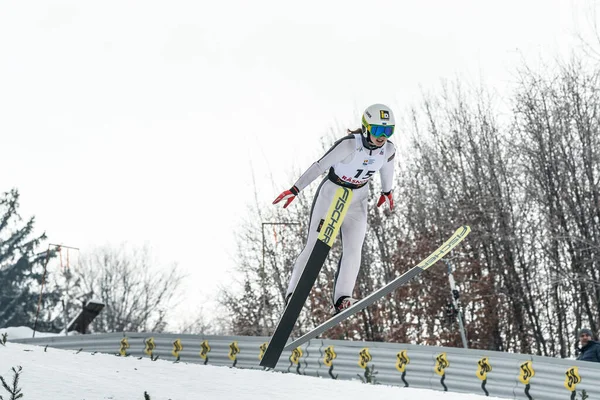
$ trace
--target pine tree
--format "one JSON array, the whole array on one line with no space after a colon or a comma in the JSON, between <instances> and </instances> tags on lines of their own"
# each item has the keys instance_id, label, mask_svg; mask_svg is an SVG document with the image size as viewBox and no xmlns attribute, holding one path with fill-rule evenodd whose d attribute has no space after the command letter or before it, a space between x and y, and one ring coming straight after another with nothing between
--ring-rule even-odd
<instances>
[{"instance_id":1,"label":"pine tree","mask_svg":"<svg viewBox=\"0 0 600 400\"><path fill-rule=\"evenodd\" d=\"M42 241L46 239L45 233L37 237L33 237L35 217L31 217L24 222L18 213L19 201L19 192L15 189L0 195L0 327L21 326L33 327L38 304L39 292L42 281L44 262L47 255L45 252L36 255L36 250ZM43 297L42 309L55 305L59 297L56 292L46 290ZM51 330L53 323L45 318L41 318L37 325L38 330Z\"/></svg>"}]
</instances>

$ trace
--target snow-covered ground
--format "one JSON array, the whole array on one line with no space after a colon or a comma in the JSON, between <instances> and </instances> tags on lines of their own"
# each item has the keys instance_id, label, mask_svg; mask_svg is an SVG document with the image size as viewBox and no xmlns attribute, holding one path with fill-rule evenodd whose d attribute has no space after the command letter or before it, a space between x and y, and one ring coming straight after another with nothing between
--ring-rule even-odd
<instances>
[{"instance_id":1,"label":"snow-covered ground","mask_svg":"<svg viewBox=\"0 0 600 400\"><path fill-rule=\"evenodd\" d=\"M11 327L7 328L0 328L0 336L6 333L10 339L15 339L30 338L34 337L32 329L27 327ZM54 336L64 336L64 333L60 334L39 332L39 331L35 333L35 337L38 338Z\"/></svg>"},{"instance_id":2,"label":"snow-covered ground","mask_svg":"<svg viewBox=\"0 0 600 400\"><path fill-rule=\"evenodd\" d=\"M13 368L23 367L18 384L26 400L99 400L103 399L120 400L144 400L145 391L154 400L242 400L246 399L273 400L299 400L322 399L332 400L371 399L465 400L492 399L488 397L409 388L365 384L355 381L333 380L268 371L239 369L196 364L176 363L164 360L152 361L148 358L122 357L104 354L95 354L11 343L9 339L5 346L0 346L0 374L10 386L13 379ZM4 388L0 387L0 397L11 398Z\"/></svg>"}]
</instances>

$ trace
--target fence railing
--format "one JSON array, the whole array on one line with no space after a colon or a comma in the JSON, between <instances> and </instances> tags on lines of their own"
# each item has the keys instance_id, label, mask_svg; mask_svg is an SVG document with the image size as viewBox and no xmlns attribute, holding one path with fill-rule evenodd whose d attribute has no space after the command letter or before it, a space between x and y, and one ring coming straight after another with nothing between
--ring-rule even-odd
<instances>
[{"instance_id":1,"label":"fence railing","mask_svg":"<svg viewBox=\"0 0 600 400\"><path fill-rule=\"evenodd\" d=\"M370 383L469 393L516 399L540 399L544 400L581 399L584 390L590 400L600 399L600 364L580 361L500 352L391 343L338 341L315 339L293 351L283 354L277 366L276 371L319 377L327 379L361 380ZM262 369L259 364L268 342L268 337L211 336L140 333L113 333L86 335L9 340L14 342L90 352L99 352L123 356L150 357L165 360L252 369Z\"/></svg>"}]
</instances>

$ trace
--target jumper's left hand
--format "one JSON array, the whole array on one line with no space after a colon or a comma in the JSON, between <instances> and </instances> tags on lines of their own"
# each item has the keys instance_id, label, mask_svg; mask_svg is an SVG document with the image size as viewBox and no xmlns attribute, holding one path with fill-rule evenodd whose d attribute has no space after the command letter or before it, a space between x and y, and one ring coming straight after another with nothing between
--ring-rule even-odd
<instances>
[{"instance_id":1,"label":"jumper's left hand","mask_svg":"<svg viewBox=\"0 0 600 400\"><path fill-rule=\"evenodd\" d=\"M393 210L394 206L393 198L392 195L392 191L385 193L382 192L378 201L377 206L378 207L379 207L384 203L388 203L390 211L391 210Z\"/></svg>"}]
</instances>

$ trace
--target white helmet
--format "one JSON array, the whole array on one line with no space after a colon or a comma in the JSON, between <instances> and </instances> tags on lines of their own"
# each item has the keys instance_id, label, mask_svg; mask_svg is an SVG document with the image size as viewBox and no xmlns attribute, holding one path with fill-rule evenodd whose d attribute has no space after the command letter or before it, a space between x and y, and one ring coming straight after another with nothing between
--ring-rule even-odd
<instances>
[{"instance_id":1,"label":"white helmet","mask_svg":"<svg viewBox=\"0 0 600 400\"><path fill-rule=\"evenodd\" d=\"M395 119L393 113L390 108L382 104L373 104L365 110L362 116L362 127L363 145L369 149L374 149L378 147L371 140L371 136L378 137L384 136L388 138L393 135L395 128Z\"/></svg>"}]
</instances>

